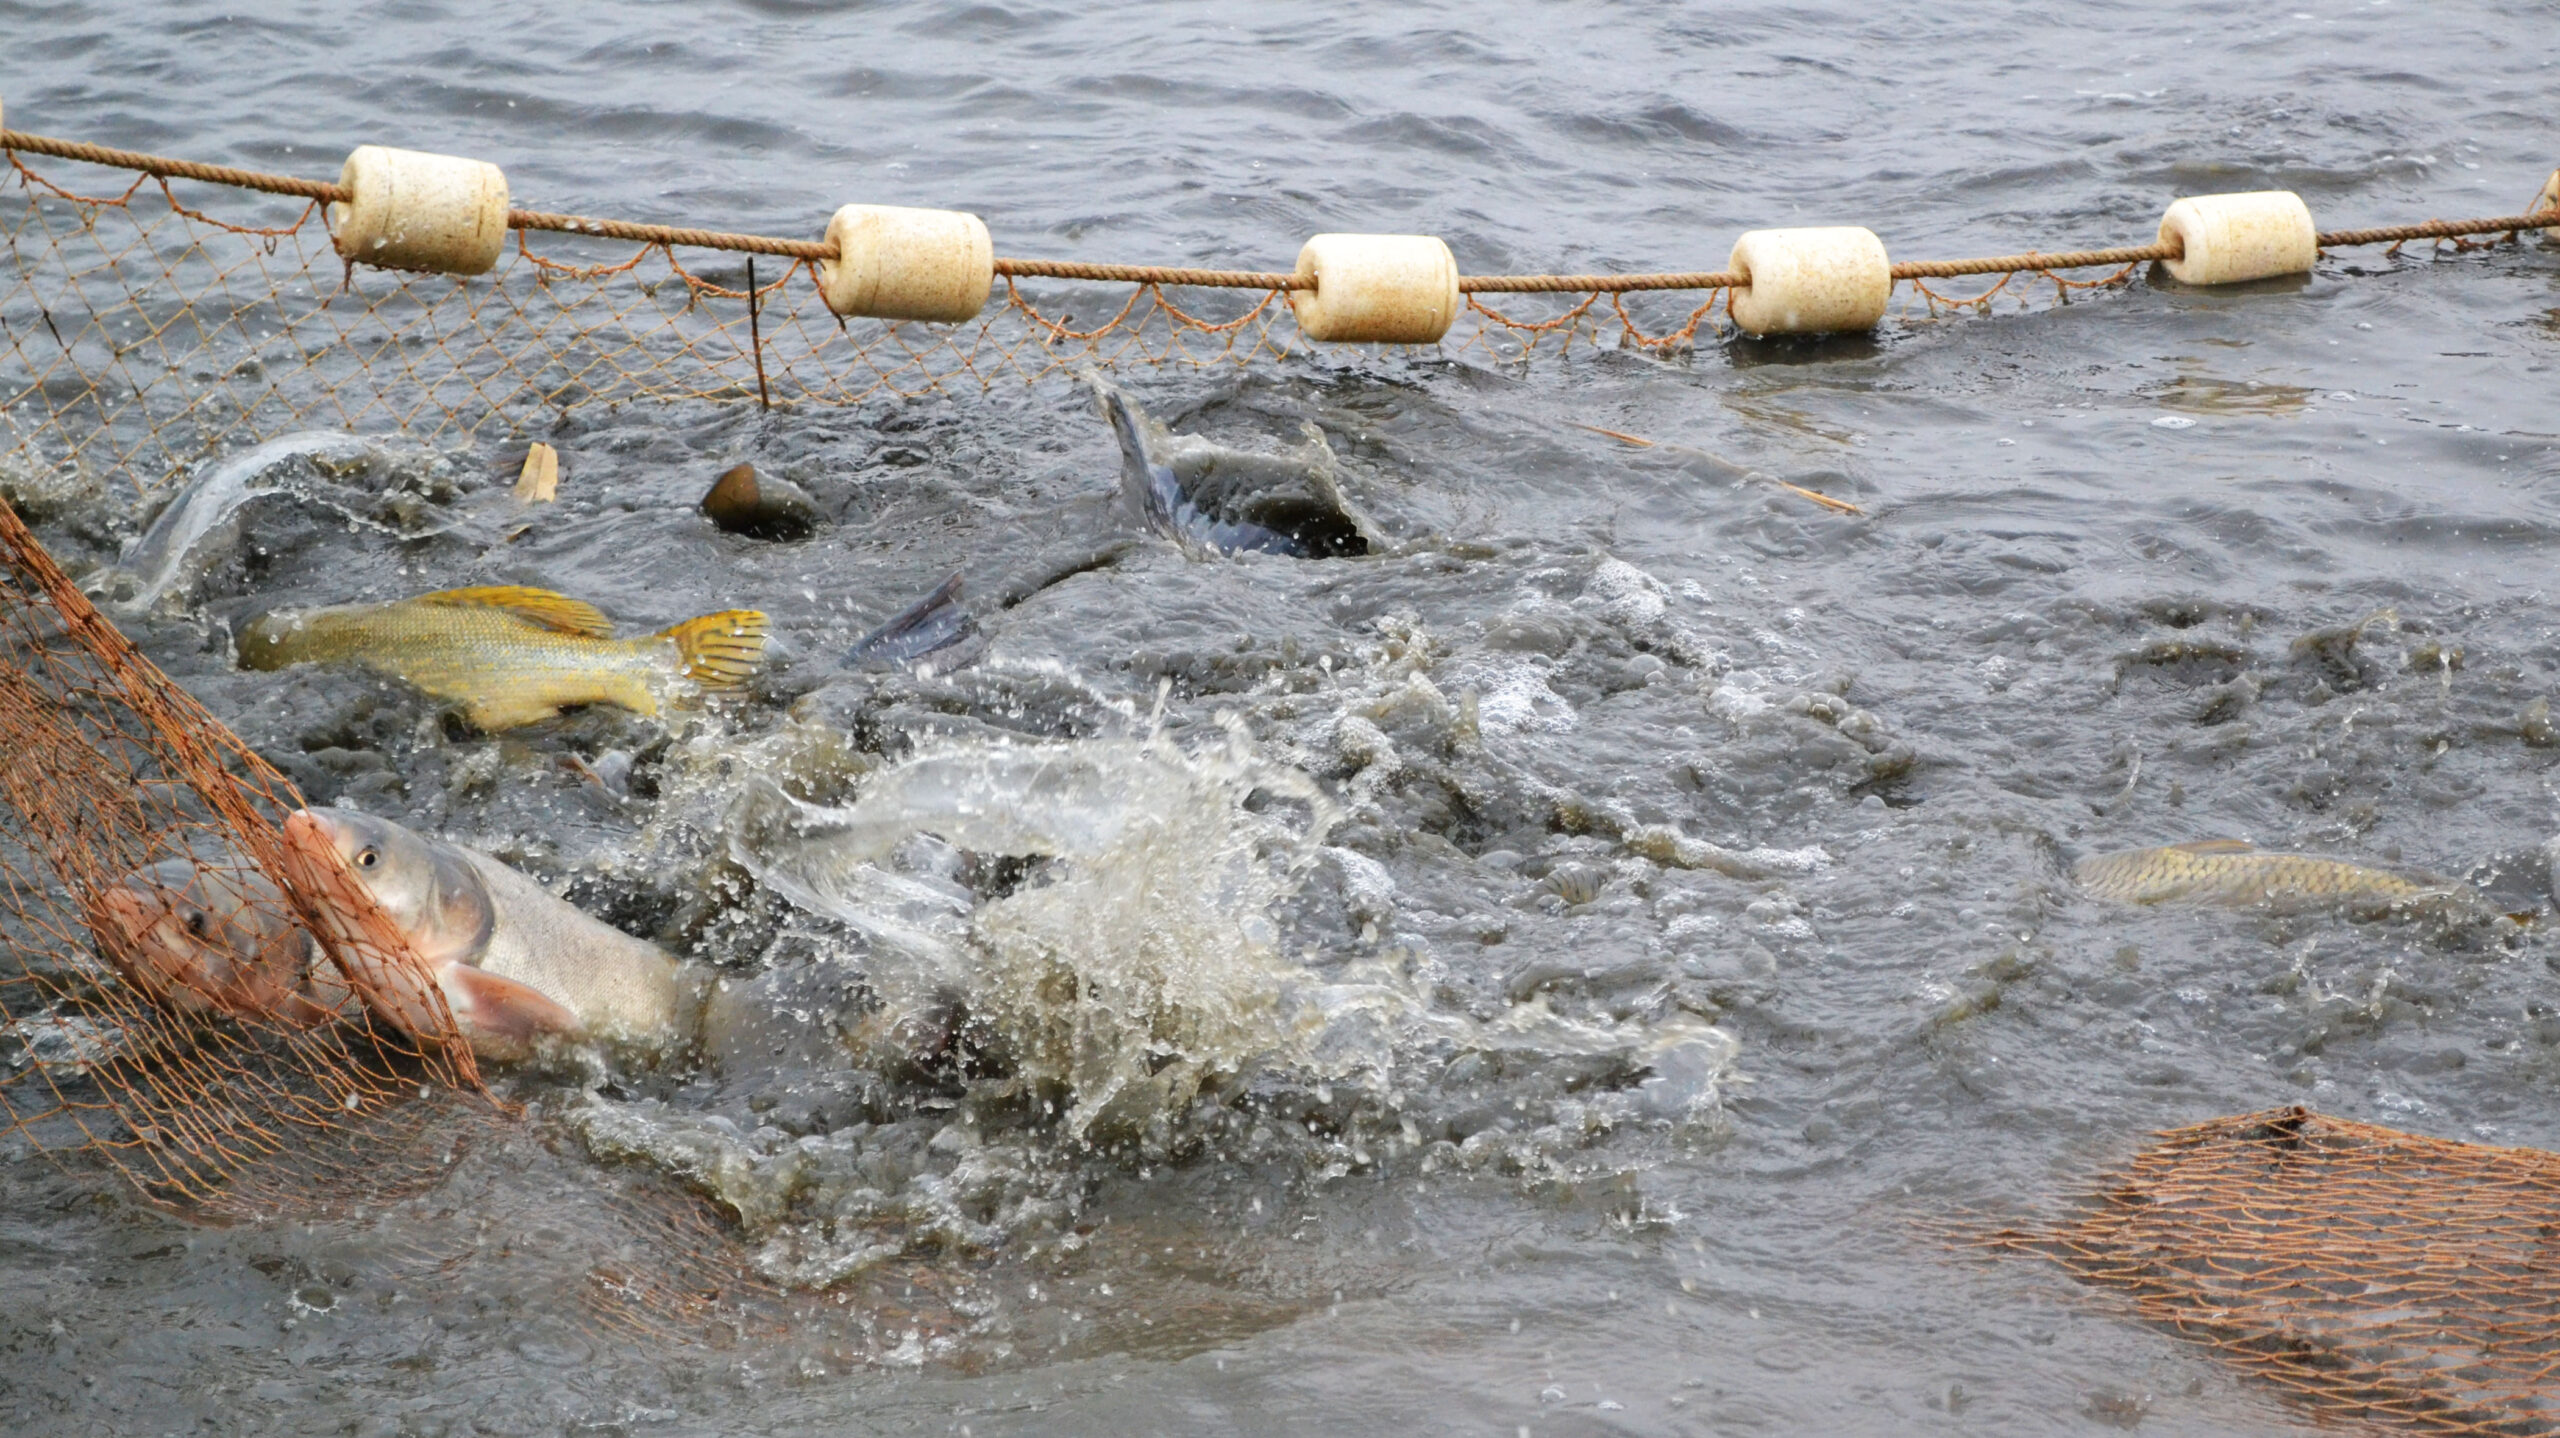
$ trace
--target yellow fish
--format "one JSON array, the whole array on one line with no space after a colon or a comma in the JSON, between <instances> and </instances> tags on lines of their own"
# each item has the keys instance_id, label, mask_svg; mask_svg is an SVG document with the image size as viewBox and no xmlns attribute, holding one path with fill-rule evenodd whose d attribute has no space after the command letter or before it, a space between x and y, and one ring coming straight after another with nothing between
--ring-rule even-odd
<instances>
[{"instance_id":1,"label":"yellow fish","mask_svg":"<svg viewBox=\"0 0 2560 1438\"><path fill-rule=\"evenodd\" d=\"M2411 869L2375 867L2316 855L2260 850L2243 840L2219 839L2098 855L2079 861L2072 877L2087 892L2099 898L2137 905L2165 904L2300 911L2333 908L2374 915L2429 909L2459 912L2475 897L2457 881Z\"/></svg>"},{"instance_id":2,"label":"yellow fish","mask_svg":"<svg viewBox=\"0 0 2560 1438\"><path fill-rule=\"evenodd\" d=\"M761 611L733 610L704 615L643 638L615 640L611 622L591 604L545 590L515 585L444 590L393 603L272 612L251 620L238 637L238 661L244 669L272 670L304 662L351 661L404 680L433 697L459 703L474 726L492 732L555 716L564 706L602 702L655 716L661 695L682 678L708 689L732 688L745 681L762 658L769 620Z\"/></svg>"}]
</instances>

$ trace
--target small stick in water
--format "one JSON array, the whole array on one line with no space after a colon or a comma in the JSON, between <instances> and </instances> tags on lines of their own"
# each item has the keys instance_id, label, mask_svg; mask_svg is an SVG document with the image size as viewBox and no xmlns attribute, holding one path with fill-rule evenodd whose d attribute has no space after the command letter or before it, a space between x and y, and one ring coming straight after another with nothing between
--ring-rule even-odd
<instances>
[{"instance_id":1,"label":"small stick in water","mask_svg":"<svg viewBox=\"0 0 2560 1438\"><path fill-rule=\"evenodd\" d=\"M1745 477L1757 478L1792 492L1838 512L1863 515L1862 507L1752 470L1741 470ZM1576 422L1574 427L1612 438L1636 447L1658 447L1659 442L1624 432ZM1674 445L1674 449L1689 450L1687 446Z\"/></svg>"}]
</instances>

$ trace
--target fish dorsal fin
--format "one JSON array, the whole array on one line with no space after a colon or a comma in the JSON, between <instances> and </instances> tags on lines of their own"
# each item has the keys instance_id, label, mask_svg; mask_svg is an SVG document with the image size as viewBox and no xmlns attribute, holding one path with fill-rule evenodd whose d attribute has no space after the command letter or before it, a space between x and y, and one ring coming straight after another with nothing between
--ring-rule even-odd
<instances>
[{"instance_id":1,"label":"fish dorsal fin","mask_svg":"<svg viewBox=\"0 0 2560 1438\"><path fill-rule=\"evenodd\" d=\"M539 627L563 633L598 638L612 638L613 624L596 606L552 591L526 586L482 586L445 590L418 596L413 603L445 607L477 607L503 610Z\"/></svg>"},{"instance_id":2,"label":"fish dorsal fin","mask_svg":"<svg viewBox=\"0 0 2560 1438\"><path fill-rule=\"evenodd\" d=\"M2202 855L2254 852L2256 846L2248 841L2239 839L2224 838L2184 842L2169 847L2179 852Z\"/></svg>"}]
</instances>

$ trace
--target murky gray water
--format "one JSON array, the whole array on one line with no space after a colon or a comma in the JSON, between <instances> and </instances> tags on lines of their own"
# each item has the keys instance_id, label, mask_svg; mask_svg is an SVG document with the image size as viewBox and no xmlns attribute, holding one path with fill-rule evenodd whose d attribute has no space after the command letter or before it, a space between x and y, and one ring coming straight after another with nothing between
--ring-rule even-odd
<instances>
[{"instance_id":1,"label":"murky gray water","mask_svg":"<svg viewBox=\"0 0 2560 1438\"><path fill-rule=\"evenodd\" d=\"M1365 983L1392 1020L1181 1039L1239 1072L1094 1150L1036 1105L789 1051L721 1074L516 1081L548 1114L418 1199L356 1218L191 1229L35 1161L0 1171L0 1426L22 1433L1535 1432L2269 1431L2296 1421L2273 1397L2029 1264L1951 1257L1943 1225L2060 1196L2151 1128L2288 1101L2437 1134L2560 1148L2550 925L2436 928L2102 909L2069 891L2074 856L2216 835L2457 872L2500 864L2521 908L2544 902L2520 858L2560 828L2559 753L2525 715L2560 687L2559 257L2536 245L2455 259L2347 251L2309 280L2207 295L2154 285L1990 319L1894 323L1872 343L1733 347L1673 365L1611 351L1511 372L1420 362L1124 377L1183 427L1274 447L1312 420L1395 543L1367 559L1193 561L1156 539L1050 584L1076 552L1131 534L1109 435L1084 396L1057 388L847 415L580 413L562 434L563 502L511 545L471 528L401 547L277 500L252 511L263 556L217 568L180 616L134 627L150 651L307 787L489 846L746 980L876 951L730 871L719 823L749 771L783 770L804 800L844 802L874 754L1013 734L1107 746L1157 741L1207 773L1228 762L1313 774L1338 812L1316 842L1286 803L1199 799L1185 842L1106 870L1134 887L1054 918L1072 969L1266 947L1210 1013L1276 990L1320 1017ZM1436 231L1469 269L1713 268L1750 225L1867 222L1913 258L2140 240L2178 192L2295 187L2327 224L2513 212L2552 167L2550 16L2539 6L2316 5L2233 18L2226 8L1313 7L677 6L585 13L447 5L246 15L0 4L0 88L13 127L320 175L366 140L477 154L506 166L521 204L799 235L848 198L976 209L1006 254L1279 267L1317 229ZM248 609L501 581L555 586L651 626L731 604L770 609L790 659L755 698L675 734L596 712L493 741L448 733L420 700L345 673L230 674L220 627ZM725 1343L626 1342L579 1320L571 1237L619 1177L669 1169L730 1201L769 1272L846 1272L828 1321ZM835 654L956 568L993 640L981 666L944 680L836 674ZM690 505L738 457L790 474L839 516L825 537L776 546L716 534ZM1740 1042L1723 1103L1666 1113L1627 1048L1710 1020ZM1741 878L1631 853L1627 823L1825 859ZM1188 861L1287 878L1265 924L1221 938ZM1859 502L1847 518L1680 452L1631 452L1580 424L1681 442ZM464 515L497 503L493 453L448 458ZM558 762L637 752L627 805ZM439 1273L392 1254L528 1251ZM49 530L75 563L107 550Z\"/></svg>"}]
</instances>

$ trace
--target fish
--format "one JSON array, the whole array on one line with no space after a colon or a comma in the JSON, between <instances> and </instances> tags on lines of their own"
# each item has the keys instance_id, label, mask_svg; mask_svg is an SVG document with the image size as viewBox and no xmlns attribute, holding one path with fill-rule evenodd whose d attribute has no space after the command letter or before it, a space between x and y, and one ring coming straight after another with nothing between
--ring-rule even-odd
<instances>
[{"instance_id":1,"label":"fish","mask_svg":"<svg viewBox=\"0 0 2560 1438\"><path fill-rule=\"evenodd\" d=\"M878 669L909 665L932 656L942 656L931 666L940 673L963 668L985 650L984 638L972 614L959 603L963 577L956 572L927 595L862 638L849 650L846 663L854 668Z\"/></svg>"},{"instance_id":2,"label":"fish","mask_svg":"<svg viewBox=\"0 0 2560 1438\"><path fill-rule=\"evenodd\" d=\"M131 616L147 613L183 579L191 556L204 540L254 498L283 491L294 460L345 462L369 453L369 442L346 432L313 430L286 434L229 458L187 484L118 561L88 577L83 586L86 592L104 597L110 610Z\"/></svg>"},{"instance_id":3,"label":"fish","mask_svg":"<svg viewBox=\"0 0 2560 1438\"><path fill-rule=\"evenodd\" d=\"M761 611L732 610L706 614L639 639L615 640L612 623L595 606L550 591L522 586L489 586L441 591L391 603L270 612L248 622L237 637L238 662L243 669L266 671L306 662L350 661L402 679L434 697L460 704L471 724L488 733L553 717L565 706L608 702L651 717L659 713L660 697L681 678L707 689L735 688L749 677L762 658L769 622Z\"/></svg>"},{"instance_id":4,"label":"fish","mask_svg":"<svg viewBox=\"0 0 2560 1438\"><path fill-rule=\"evenodd\" d=\"M724 473L701 501L700 508L722 531L768 540L794 540L808 537L826 526L826 514L815 499L799 486L779 477L761 476L751 463L739 463Z\"/></svg>"},{"instance_id":5,"label":"fish","mask_svg":"<svg viewBox=\"0 0 2560 1438\"><path fill-rule=\"evenodd\" d=\"M1195 436L1177 435L1145 413L1125 391L1094 374L1087 376L1121 447L1123 490L1145 524L1196 554L1258 552L1302 558L1346 557L1369 554L1371 526L1341 490L1336 460L1320 429L1302 421L1305 445L1292 455L1238 451Z\"/></svg>"},{"instance_id":6,"label":"fish","mask_svg":"<svg viewBox=\"0 0 2560 1438\"><path fill-rule=\"evenodd\" d=\"M656 945L605 925L498 860L473 849L425 837L387 819L338 808L305 808L286 818L284 835L299 860L351 878L369 894L427 968L460 1035L478 1058L510 1063L531 1056L547 1040L597 1040L624 1046L657 1047L685 1033L690 1023L676 960ZM432 998L388 969L365 973L368 1000L387 1021L422 1039L442 1031ZM348 924L342 951L362 952L351 916L323 914Z\"/></svg>"},{"instance_id":7,"label":"fish","mask_svg":"<svg viewBox=\"0 0 2560 1438\"><path fill-rule=\"evenodd\" d=\"M2415 869L2374 866L2318 855L2262 850L2243 840L2215 839L2098 855L2080 860L2071 871L2077 884L2092 896L2126 904L2245 908L2293 913L2339 908L2360 916L2383 916L2428 911L2446 912L2467 909L2474 897L2459 881Z\"/></svg>"},{"instance_id":8,"label":"fish","mask_svg":"<svg viewBox=\"0 0 2560 1438\"><path fill-rule=\"evenodd\" d=\"M355 1013L345 979L296 919L281 889L244 856L227 852L218 856L169 858L126 875L99 893L94 927L102 956L134 988L164 1007L188 1016L263 1021L303 1030Z\"/></svg>"}]
</instances>

